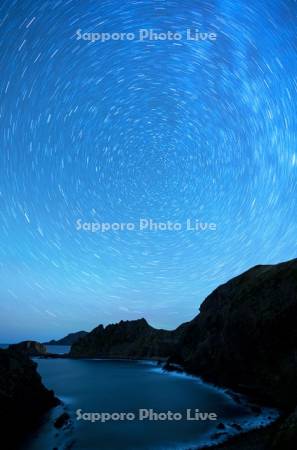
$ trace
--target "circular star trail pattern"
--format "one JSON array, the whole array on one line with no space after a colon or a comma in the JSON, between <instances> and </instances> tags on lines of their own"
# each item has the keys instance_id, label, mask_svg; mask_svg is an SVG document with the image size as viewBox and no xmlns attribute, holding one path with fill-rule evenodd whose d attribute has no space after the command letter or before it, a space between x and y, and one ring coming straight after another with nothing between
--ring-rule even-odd
<instances>
[{"instance_id":1,"label":"circular star trail pattern","mask_svg":"<svg viewBox=\"0 0 297 450\"><path fill-rule=\"evenodd\" d=\"M215 287L254 265L274 263L296 256L297 157L296 136L296 90L297 6L295 1L268 0L261 4L257 1L203 0L199 1L155 0L52 1L3 0L0 9L0 46L1 72L0 85L1 147L0 212L1 244L0 251L1 339L56 337L78 329L89 329L100 323L145 317L155 326L172 328L196 315L201 302ZM191 232L184 228L178 232L113 231L106 233L81 232L76 229L76 222L139 222L140 218L184 223L188 219L217 224L217 231ZM139 29L152 29L157 32L180 32L184 38L179 41L127 41L91 42L77 39L77 31L138 33ZM186 29L217 33L217 41L190 41L185 38Z\"/></svg>"}]
</instances>

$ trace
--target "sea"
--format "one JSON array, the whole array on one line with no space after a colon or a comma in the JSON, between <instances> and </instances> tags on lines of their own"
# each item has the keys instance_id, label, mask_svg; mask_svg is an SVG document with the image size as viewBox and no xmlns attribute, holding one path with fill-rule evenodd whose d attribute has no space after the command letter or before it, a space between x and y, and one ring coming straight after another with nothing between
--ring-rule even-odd
<instances>
[{"instance_id":1,"label":"sea","mask_svg":"<svg viewBox=\"0 0 297 450\"><path fill-rule=\"evenodd\" d=\"M278 416L278 412L270 408L263 407L257 410L246 398L203 382L201 379L176 372L165 372L156 362L146 361L71 359L49 359L35 358L39 372L46 387L53 390L63 403L59 406L53 409L44 417L39 427L27 437L22 446L21 450L144 450L183 450L198 449L206 445L213 445L241 432L266 425L274 421ZM71 418L60 430L54 427L55 420L66 411ZM70 347L49 346L48 351L54 353L67 353ZM197 412L202 414L198 420L189 420L186 411L190 411L193 418ZM176 420L169 420L170 414L175 416Z\"/></svg>"}]
</instances>

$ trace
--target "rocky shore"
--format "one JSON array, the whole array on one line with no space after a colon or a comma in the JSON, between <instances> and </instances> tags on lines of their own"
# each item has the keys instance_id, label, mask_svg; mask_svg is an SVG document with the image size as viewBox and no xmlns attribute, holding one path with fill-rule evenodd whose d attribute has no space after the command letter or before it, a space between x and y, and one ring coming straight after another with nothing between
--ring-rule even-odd
<instances>
[{"instance_id":1,"label":"rocky shore","mask_svg":"<svg viewBox=\"0 0 297 450\"><path fill-rule=\"evenodd\" d=\"M155 330L144 319L111 325L105 328L101 325L75 343L71 348L70 357L99 357L168 358L167 368L178 367L189 373L202 377L206 381L244 393L261 403L276 407L284 413L283 419L274 426L238 437L237 444L229 443L219 448L232 450L236 444L238 449L263 450L295 450L297 446L297 422L296 418L297 394L297 259L277 265L257 266L219 287L207 297L201 306L199 314L190 322L182 325L175 331Z\"/></svg>"},{"instance_id":2,"label":"rocky shore","mask_svg":"<svg viewBox=\"0 0 297 450\"><path fill-rule=\"evenodd\" d=\"M224 443L210 447L206 447L198 450L276 450L296 450L297 445L296 424L296 412L294 419L290 416L287 418L281 418L271 425L266 427L247 432L231 438Z\"/></svg>"},{"instance_id":3,"label":"rocky shore","mask_svg":"<svg viewBox=\"0 0 297 450\"><path fill-rule=\"evenodd\" d=\"M60 402L55 396L53 392L45 388L36 369L37 365L23 352L12 349L0 350L0 415L1 441L7 450L16 450L19 444L28 431L33 430L38 424L46 412L51 408L58 405Z\"/></svg>"},{"instance_id":4,"label":"rocky shore","mask_svg":"<svg viewBox=\"0 0 297 450\"><path fill-rule=\"evenodd\" d=\"M36 341L32 341L28 340L27 341L23 341L19 343L10 345L8 348L13 351L17 351L27 355L31 357L33 357L47 354L47 351L46 346Z\"/></svg>"},{"instance_id":5,"label":"rocky shore","mask_svg":"<svg viewBox=\"0 0 297 450\"><path fill-rule=\"evenodd\" d=\"M297 446L297 329L296 325L297 309L297 259L273 266L257 266L219 287L207 297L201 306L199 314L190 322L182 325L173 331L153 329L145 319L121 322L106 326L100 325L74 342L68 355L58 355L48 354L44 345L31 341L26 341L1 352L0 370L1 408L4 424L7 416L8 428L15 411L20 415L20 423L25 424L21 416L26 414L25 421L32 422L57 401L52 394L43 387L35 365L27 356L62 358L152 359L161 361L165 369L183 371L201 377L208 382L246 394L258 403L278 408L282 413L282 418L272 426L241 435L216 448L226 450L295 450ZM30 411L25 413L26 404L30 404ZM4 409L8 410L8 416L4 414Z\"/></svg>"},{"instance_id":6,"label":"rocky shore","mask_svg":"<svg viewBox=\"0 0 297 450\"><path fill-rule=\"evenodd\" d=\"M272 450L272 444L273 436L276 432L279 422L273 424L273 425L247 432L231 438L224 443L218 445L214 445L210 447L205 447L198 450Z\"/></svg>"}]
</instances>

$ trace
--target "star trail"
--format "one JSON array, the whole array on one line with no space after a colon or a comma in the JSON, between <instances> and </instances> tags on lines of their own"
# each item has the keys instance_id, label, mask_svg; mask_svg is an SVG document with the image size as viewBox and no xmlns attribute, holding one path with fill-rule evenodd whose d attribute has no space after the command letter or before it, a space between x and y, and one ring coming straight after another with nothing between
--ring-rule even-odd
<instances>
[{"instance_id":1,"label":"star trail","mask_svg":"<svg viewBox=\"0 0 297 450\"><path fill-rule=\"evenodd\" d=\"M254 265L275 263L296 257L297 217L297 134L296 115L297 65L297 3L292 0L241 1L217 0L67 0L2 0L0 8L0 152L0 232L0 341L5 342L26 338L45 339L59 337L70 332L116 321L144 317L155 327L173 328L197 314L201 301L217 286ZM139 223L140 218L162 223L182 223L181 229L171 230L111 229L106 232L78 230L77 223ZM217 225L212 229L187 230L186 221ZM140 29L163 35L161 39L138 39ZM124 33L124 39L99 40L101 33ZM82 33L95 34L97 39L82 39ZM163 39L167 32L180 38Z\"/></svg>"}]
</instances>

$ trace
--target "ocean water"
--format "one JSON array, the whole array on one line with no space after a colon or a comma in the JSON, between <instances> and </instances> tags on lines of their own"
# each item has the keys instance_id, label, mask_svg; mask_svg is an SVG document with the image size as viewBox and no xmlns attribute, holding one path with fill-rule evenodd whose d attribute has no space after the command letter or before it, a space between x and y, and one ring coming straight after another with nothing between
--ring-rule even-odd
<instances>
[{"instance_id":1,"label":"ocean water","mask_svg":"<svg viewBox=\"0 0 297 450\"><path fill-rule=\"evenodd\" d=\"M260 414L256 415L245 401L239 402L225 392L205 383L198 379L179 374L165 372L153 363L130 361L50 359L36 359L39 371L46 386L54 391L64 404L53 410L48 414L38 431L31 435L23 446L23 450L51 450L56 447L61 449L90 450L168 450L197 448L204 444L215 443L238 432L239 424L244 430L265 424L277 418L277 412L263 407ZM135 415L135 420L96 422L77 420L77 410L82 410L81 413L118 413L129 412ZM139 409L151 409L156 413L171 411L182 415L183 419L178 421L162 420L139 420ZM186 421L186 409L198 409L202 412L215 413L219 418L215 421ZM59 430L54 429L53 422L65 410L70 414L71 420L69 425ZM219 423L225 423L225 430L218 430Z\"/></svg>"},{"instance_id":2,"label":"ocean water","mask_svg":"<svg viewBox=\"0 0 297 450\"><path fill-rule=\"evenodd\" d=\"M46 345L47 350L49 353L62 354L68 353L70 350L71 346L53 345ZM0 348L4 349L7 348L11 344L0 344Z\"/></svg>"},{"instance_id":3,"label":"ocean water","mask_svg":"<svg viewBox=\"0 0 297 450\"><path fill-rule=\"evenodd\" d=\"M69 352L71 347L72 346L54 345L46 345L46 346L48 353L60 354L64 354Z\"/></svg>"}]
</instances>

